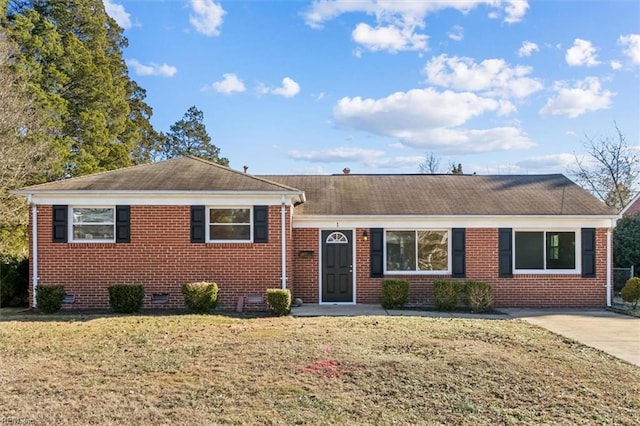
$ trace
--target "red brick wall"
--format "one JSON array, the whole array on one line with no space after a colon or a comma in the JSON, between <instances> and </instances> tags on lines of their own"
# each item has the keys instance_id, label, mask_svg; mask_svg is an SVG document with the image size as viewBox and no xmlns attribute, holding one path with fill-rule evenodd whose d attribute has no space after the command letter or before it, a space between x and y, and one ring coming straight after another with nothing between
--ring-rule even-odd
<instances>
[{"instance_id":1,"label":"red brick wall","mask_svg":"<svg viewBox=\"0 0 640 426\"><path fill-rule=\"evenodd\" d=\"M319 288L318 284L319 280L319 229L307 229L297 228L293 230L294 267L293 282L293 297L300 298L306 303L318 303L319 299ZM303 254L300 252L307 252Z\"/></svg>"},{"instance_id":2,"label":"red brick wall","mask_svg":"<svg viewBox=\"0 0 640 426\"><path fill-rule=\"evenodd\" d=\"M76 295L75 308L108 308L107 287L114 283L139 283L145 286L145 307L183 307L180 287L183 283L198 280L214 280L220 286L220 307L233 310L238 298L253 294L264 295L266 288L279 288L281 284L281 214L279 206L269 207L269 244L190 244L190 206L131 206L131 244L51 243L51 206L38 206L39 284L64 284L67 293ZM499 307L602 307L606 302L606 229L598 229L596 234L597 254L597 278L586 279L578 275L517 275L508 279L498 278L498 229L470 229L466 231L467 280L482 280L492 284L494 291L494 306ZM287 208L286 222L288 287L306 303L318 303L319 285L319 229L291 229L291 208ZM356 267L356 303L380 303L382 278L370 278L369 243L362 240L364 228L355 231ZM410 305L433 306L432 282L443 276L397 276L411 281ZM169 303L165 305L150 305L151 293L170 293Z\"/></svg>"},{"instance_id":3,"label":"red brick wall","mask_svg":"<svg viewBox=\"0 0 640 426\"><path fill-rule=\"evenodd\" d=\"M512 278L498 278L498 229L478 229L468 228L466 232L466 280L479 280L488 282L493 286L495 307L601 307L606 305L606 229L598 229L596 233L597 278L583 278L579 275L516 275ZM303 298L305 302L318 303L318 230L294 229L295 250L314 250L314 256L310 259L296 259L296 295ZM382 278L370 278L369 244L363 241L363 229L357 229L356 234L356 303L380 303ZM410 305L433 306L433 281L440 278L450 278L446 276L399 276L387 275L388 278L402 278L410 280Z\"/></svg>"},{"instance_id":4,"label":"red brick wall","mask_svg":"<svg viewBox=\"0 0 640 426\"><path fill-rule=\"evenodd\" d=\"M180 292L181 285L187 281L210 280L217 282L220 289L219 306L225 309L234 309L238 298L253 294L264 295L267 288L281 288L281 206L269 206L269 243L251 244L236 243L190 244L190 206L131 206L131 244L101 243L52 243L52 206L38 206L38 259L39 285L63 284L67 293L76 295L75 308L108 308L108 286L115 283L135 283L145 285L145 307L183 307L183 299ZM150 300L152 293L170 293L169 303L162 305L151 305ZM293 246L287 244L288 274L291 278ZM290 209L287 209L287 240L291 241ZM252 307L263 309L264 305ZM245 305L248 310L253 306Z\"/></svg>"}]
</instances>

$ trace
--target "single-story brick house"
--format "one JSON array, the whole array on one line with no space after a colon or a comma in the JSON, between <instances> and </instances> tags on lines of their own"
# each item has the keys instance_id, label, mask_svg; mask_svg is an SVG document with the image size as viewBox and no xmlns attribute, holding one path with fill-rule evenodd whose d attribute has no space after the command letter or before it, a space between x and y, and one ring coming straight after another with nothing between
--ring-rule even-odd
<instances>
[{"instance_id":1,"label":"single-story brick house","mask_svg":"<svg viewBox=\"0 0 640 426\"><path fill-rule=\"evenodd\" d=\"M495 307L601 307L611 302L611 231L618 215L563 175L388 175L254 176L191 157L185 157L24 188L14 192L28 197L31 208L31 297L38 285L63 284L75 308L108 308L107 286L116 283L139 283L145 286L145 306L182 307L181 283L199 280L215 280L220 286L220 306L233 309L239 299L260 301L267 288L286 287L307 303L380 303L382 280L386 277L401 277L410 280L410 304L433 306L433 281L444 278L488 281L493 286Z\"/></svg>"}]
</instances>

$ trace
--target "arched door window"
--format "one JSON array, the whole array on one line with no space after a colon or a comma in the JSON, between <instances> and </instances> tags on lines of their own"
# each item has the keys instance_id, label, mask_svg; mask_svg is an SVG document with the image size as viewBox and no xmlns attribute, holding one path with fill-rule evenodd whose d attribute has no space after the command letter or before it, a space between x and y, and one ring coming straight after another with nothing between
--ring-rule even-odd
<instances>
[{"instance_id":1,"label":"arched door window","mask_svg":"<svg viewBox=\"0 0 640 426\"><path fill-rule=\"evenodd\" d=\"M329 244L345 244L349 243L347 238L343 233L339 232L332 232L326 239L326 243Z\"/></svg>"}]
</instances>

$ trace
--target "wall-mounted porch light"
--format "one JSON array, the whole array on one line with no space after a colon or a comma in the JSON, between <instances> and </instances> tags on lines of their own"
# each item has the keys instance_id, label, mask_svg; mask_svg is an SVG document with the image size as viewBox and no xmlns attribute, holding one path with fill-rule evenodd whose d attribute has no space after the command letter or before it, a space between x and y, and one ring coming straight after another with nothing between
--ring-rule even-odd
<instances>
[{"instance_id":1,"label":"wall-mounted porch light","mask_svg":"<svg viewBox=\"0 0 640 426\"><path fill-rule=\"evenodd\" d=\"M366 229L363 233L363 239L364 241L368 241L369 239L369 234L367 230Z\"/></svg>"}]
</instances>

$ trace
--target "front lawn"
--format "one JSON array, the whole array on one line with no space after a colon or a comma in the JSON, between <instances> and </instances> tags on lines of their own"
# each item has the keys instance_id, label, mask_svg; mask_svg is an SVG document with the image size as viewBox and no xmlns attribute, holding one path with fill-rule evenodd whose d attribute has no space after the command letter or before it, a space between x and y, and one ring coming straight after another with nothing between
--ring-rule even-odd
<instances>
[{"instance_id":1,"label":"front lawn","mask_svg":"<svg viewBox=\"0 0 640 426\"><path fill-rule=\"evenodd\" d=\"M0 322L0 418L42 424L439 424L637 424L640 408L640 369L603 353L516 320L474 320L400 317L276 318L241 319L222 316L191 315L107 317L75 320L61 315L50 321L29 320Z\"/></svg>"}]
</instances>

